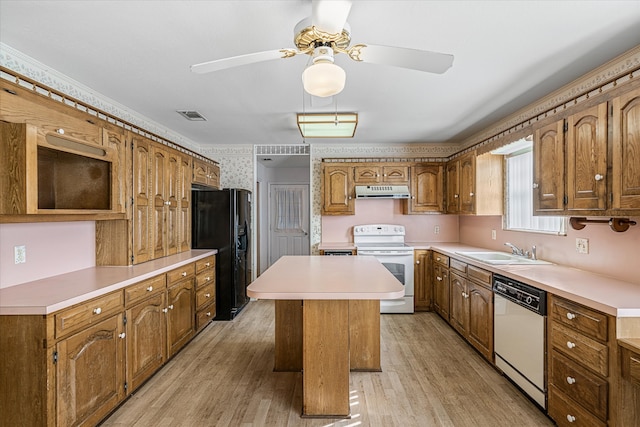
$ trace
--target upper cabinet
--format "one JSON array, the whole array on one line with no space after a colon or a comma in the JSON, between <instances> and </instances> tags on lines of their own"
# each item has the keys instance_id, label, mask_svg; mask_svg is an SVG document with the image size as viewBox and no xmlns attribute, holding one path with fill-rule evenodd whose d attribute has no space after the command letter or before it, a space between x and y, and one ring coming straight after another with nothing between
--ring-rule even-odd
<instances>
[{"instance_id":1,"label":"upper cabinet","mask_svg":"<svg viewBox=\"0 0 640 427\"><path fill-rule=\"evenodd\" d=\"M446 199L447 214L501 215L503 211L503 163L502 156L494 155L489 153L478 155L472 151L448 162L446 168L447 201Z\"/></svg>"},{"instance_id":2,"label":"upper cabinet","mask_svg":"<svg viewBox=\"0 0 640 427\"><path fill-rule=\"evenodd\" d=\"M354 166L349 166L328 164L323 164L322 171L322 215L355 215L354 186Z\"/></svg>"},{"instance_id":3,"label":"upper cabinet","mask_svg":"<svg viewBox=\"0 0 640 427\"><path fill-rule=\"evenodd\" d=\"M409 166L405 165L366 165L355 166L354 171L354 183L361 185L381 184L400 185L407 185L409 182Z\"/></svg>"},{"instance_id":4,"label":"upper cabinet","mask_svg":"<svg viewBox=\"0 0 640 427\"><path fill-rule=\"evenodd\" d=\"M410 214L437 213L444 213L444 181L443 164L432 164L428 165L416 165L411 167L411 173L410 188L411 198L405 201L403 208L403 214Z\"/></svg>"},{"instance_id":5,"label":"upper cabinet","mask_svg":"<svg viewBox=\"0 0 640 427\"><path fill-rule=\"evenodd\" d=\"M566 118L535 130L533 151L534 157L534 214L609 216L618 215L637 215L640 208L640 89L636 89L618 97L570 115Z\"/></svg>"},{"instance_id":6,"label":"upper cabinet","mask_svg":"<svg viewBox=\"0 0 640 427\"><path fill-rule=\"evenodd\" d=\"M194 158L192 161L193 165L193 175L192 179L194 184L198 184L214 188L215 189L219 189L220 185L220 169L218 165L212 162Z\"/></svg>"}]
</instances>

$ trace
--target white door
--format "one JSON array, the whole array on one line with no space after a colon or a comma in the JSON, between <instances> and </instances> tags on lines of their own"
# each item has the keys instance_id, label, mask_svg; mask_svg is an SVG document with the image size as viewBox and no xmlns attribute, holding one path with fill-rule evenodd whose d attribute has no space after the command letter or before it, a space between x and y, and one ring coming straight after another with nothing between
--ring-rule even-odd
<instances>
[{"instance_id":1,"label":"white door","mask_svg":"<svg viewBox=\"0 0 640 427\"><path fill-rule=\"evenodd\" d=\"M269 239L270 243L269 256L269 266L276 262L282 255L309 255L310 251L309 244L309 184L269 184L269 216L270 228Z\"/></svg>"}]
</instances>

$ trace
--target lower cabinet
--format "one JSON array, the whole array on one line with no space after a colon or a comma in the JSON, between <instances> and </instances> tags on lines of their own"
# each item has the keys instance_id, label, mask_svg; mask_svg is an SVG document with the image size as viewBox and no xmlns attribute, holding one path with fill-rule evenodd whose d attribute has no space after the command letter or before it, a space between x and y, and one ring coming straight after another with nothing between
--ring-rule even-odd
<instances>
[{"instance_id":1,"label":"lower cabinet","mask_svg":"<svg viewBox=\"0 0 640 427\"><path fill-rule=\"evenodd\" d=\"M0 346L4 354L0 362L0 426L20 425L47 426L75 426L96 425L131 393L138 388L194 337L196 330L196 306L215 312L215 270L208 268L215 265L215 257L208 257L203 262L203 272L211 283L202 287L205 303L196 303L196 298L204 298L196 289L196 262L48 315L0 316ZM208 322L200 321L200 327L204 326Z\"/></svg>"},{"instance_id":2,"label":"lower cabinet","mask_svg":"<svg viewBox=\"0 0 640 427\"><path fill-rule=\"evenodd\" d=\"M415 250L414 255L414 307L415 311L427 311L431 310L432 302L432 290L431 257L431 251L427 250Z\"/></svg>"},{"instance_id":3,"label":"lower cabinet","mask_svg":"<svg viewBox=\"0 0 640 427\"><path fill-rule=\"evenodd\" d=\"M447 321L449 321L450 291L449 278L449 270L448 266L449 258L441 254L434 252L432 256L433 262L433 289L434 297L433 301L434 311Z\"/></svg>"}]
</instances>

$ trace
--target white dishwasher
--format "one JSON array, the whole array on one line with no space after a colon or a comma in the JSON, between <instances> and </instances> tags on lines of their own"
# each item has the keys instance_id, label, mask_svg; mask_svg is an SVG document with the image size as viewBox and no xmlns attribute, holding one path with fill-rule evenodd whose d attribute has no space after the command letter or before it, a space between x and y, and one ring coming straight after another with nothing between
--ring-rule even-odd
<instances>
[{"instance_id":1,"label":"white dishwasher","mask_svg":"<svg viewBox=\"0 0 640 427\"><path fill-rule=\"evenodd\" d=\"M493 279L494 301L494 349L496 366L538 404L546 410L546 383L545 379L546 339L546 292L523 283L495 274Z\"/></svg>"}]
</instances>

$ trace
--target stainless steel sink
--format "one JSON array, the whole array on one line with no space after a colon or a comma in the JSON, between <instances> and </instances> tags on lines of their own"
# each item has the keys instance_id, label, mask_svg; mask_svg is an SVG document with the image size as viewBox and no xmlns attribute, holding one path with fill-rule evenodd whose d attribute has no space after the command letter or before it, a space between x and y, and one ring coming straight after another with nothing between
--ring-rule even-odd
<instances>
[{"instance_id":1,"label":"stainless steel sink","mask_svg":"<svg viewBox=\"0 0 640 427\"><path fill-rule=\"evenodd\" d=\"M491 251L483 252L474 252L471 251L467 252L456 252L457 254L479 261L490 264L503 265L548 265L552 263L540 260L535 260L503 252L495 252Z\"/></svg>"}]
</instances>

